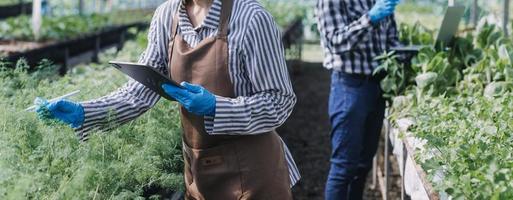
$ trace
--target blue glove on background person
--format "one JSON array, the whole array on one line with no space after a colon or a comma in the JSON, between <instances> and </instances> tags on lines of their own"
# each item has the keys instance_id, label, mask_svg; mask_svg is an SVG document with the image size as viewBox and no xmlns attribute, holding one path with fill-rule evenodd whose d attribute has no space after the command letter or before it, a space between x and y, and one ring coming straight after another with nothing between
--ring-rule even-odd
<instances>
[{"instance_id":1,"label":"blue glove on background person","mask_svg":"<svg viewBox=\"0 0 513 200\"><path fill-rule=\"evenodd\" d=\"M168 84L164 84L161 86L168 95L174 98L188 111L194 114L201 116L215 116L216 99L214 95L207 90L201 86L184 82L180 84L185 88L181 88Z\"/></svg>"},{"instance_id":2,"label":"blue glove on background person","mask_svg":"<svg viewBox=\"0 0 513 200\"><path fill-rule=\"evenodd\" d=\"M373 7L369 12L368 14L372 23L376 23L380 21L393 14L395 10L395 8L399 2L399 0L377 0L376 4Z\"/></svg>"},{"instance_id":3,"label":"blue glove on background person","mask_svg":"<svg viewBox=\"0 0 513 200\"><path fill-rule=\"evenodd\" d=\"M56 119L70 125L73 128L78 128L83 124L85 116L83 107L79 104L65 99L57 101L50 103L45 99L37 97L34 103L37 106L36 111L39 118L43 120L48 119Z\"/></svg>"}]
</instances>

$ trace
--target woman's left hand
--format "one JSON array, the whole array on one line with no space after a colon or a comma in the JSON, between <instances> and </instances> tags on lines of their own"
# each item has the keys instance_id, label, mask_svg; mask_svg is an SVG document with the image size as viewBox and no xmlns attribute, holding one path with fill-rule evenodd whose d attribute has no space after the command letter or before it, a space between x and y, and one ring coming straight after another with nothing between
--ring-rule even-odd
<instances>
[{"instance_id":1,"label":"woman's left hand","mask_svg":"<svg viewBox=\"0 0 513 200\"><path fill-rule=\"evenodd\" d=\"M174 98L188 111L194 114L202 116L214 116L215 114L216 100L215 96L202 86L188 83L183 81L181 84L184 88L180 88L172 85L167 84L163 84L162 87L166 93L170 96Z\"/></svg>"}]
</instances>

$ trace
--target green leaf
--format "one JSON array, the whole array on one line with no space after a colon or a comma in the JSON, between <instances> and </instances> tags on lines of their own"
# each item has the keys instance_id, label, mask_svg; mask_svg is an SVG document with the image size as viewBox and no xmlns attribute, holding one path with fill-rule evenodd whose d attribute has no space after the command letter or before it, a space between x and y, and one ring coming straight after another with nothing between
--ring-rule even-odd
<instances>
[{"instance_id":1,"label":"green leaf","mask_svg":"<svg viewBox=\"0 0 513 200\"><path fill-rule=\"evenodd\" d=\"M433 84L436 80L438 78L438 74L434 72L428 72L426 73L425 73L418 75L415 79L417 86L422 89L428 87L428 86Z\"/></svg>"},{"instance_id":2,"label":"green leaf","mask_svg":"<svg viewBox=\"0 0 513 200\"><path fill-rule=\"evenodd\" d=\"M484 96L487 97L491 98L495 97L499 97L499 96L504 94L507 90L509 85L507 82L490 82L486 87L484 91Z\"/></svg>"},{"instance_id":3,"label":"green leaf","mask_svg":"<svg viewBox=\"0 0 513 200\"><path fill-rule=\"evenodd\" d=\"M387 77L385 78L381 81L381 87L382 89L385 93L389 93L395 90L397 87L395 83L395 80L393 78Z\"/></svg>"}]
</instances>

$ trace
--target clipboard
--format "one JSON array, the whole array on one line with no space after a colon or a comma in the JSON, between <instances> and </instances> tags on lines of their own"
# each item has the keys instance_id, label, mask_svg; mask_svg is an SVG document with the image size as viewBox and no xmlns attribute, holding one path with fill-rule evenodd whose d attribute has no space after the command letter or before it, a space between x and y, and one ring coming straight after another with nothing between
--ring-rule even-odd
<instances>
[{"instance_id":1,"label":"clipboard","mask_svg":"<svg viewBox=\"0 0 513 200\"><path fill-rule=\"evenodd\" d=\"M108 63L123 73L127 75L136 81L142 84L156 93L165 98L172 101L176 101L172 96L167 95L161 86L164 84L168 84L173 85L179 88L185 88L169 78L158 71L153 67L145 65L134 63L114 61L111 61Z\"/></svg>"}]
</instances>

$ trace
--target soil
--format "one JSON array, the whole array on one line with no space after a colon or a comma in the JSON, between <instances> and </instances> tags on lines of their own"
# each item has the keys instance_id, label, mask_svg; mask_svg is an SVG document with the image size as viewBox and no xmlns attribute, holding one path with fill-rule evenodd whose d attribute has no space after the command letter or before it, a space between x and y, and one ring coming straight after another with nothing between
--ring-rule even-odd
<instances>
[{"instance_id":1,"label":"soil","mask_svg":"<svg viewBox=\"0 0 513 200\"><path fill-rule=\"evenodd\" d=\"M6 40L2 41L0 39L0 52L1 52L8 55L9 54L19 52L23 52L29 50L39 48L50 44L53 42L40 42L20 41L11 41L13 40L7 41Z\"/></svg>"},{"instance_id":2,"label":"soil","mask_svg":"<svg viewBox=\"0 0 513 200\"><path fill-rule=\"evenodd\" d=\"M322 67L322 63L314 62L307 63L303 62L300 68L299 73L292 75L292 79L294 87L298 100L294 111L289 119L278 131L285 141L290 149L300 170L302 177L301 181L293 188L294 198L298 200L319 200L323 199L324 187L329 167L330 144L329 137L330 126L328 116L328 99L330 87L330 72ZM381 194L377 188L375 190L370 188L371 182L371 177L369 176L364 198L369 200L382 199ZM398 199L393 197L401 194L393 191L390 199ZM392 186L391 190L398 191L396 186Z\"/></svg>"}]
</instances>

